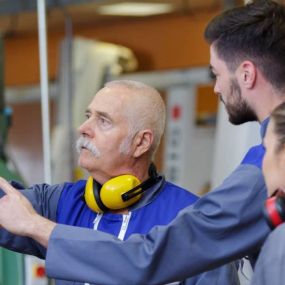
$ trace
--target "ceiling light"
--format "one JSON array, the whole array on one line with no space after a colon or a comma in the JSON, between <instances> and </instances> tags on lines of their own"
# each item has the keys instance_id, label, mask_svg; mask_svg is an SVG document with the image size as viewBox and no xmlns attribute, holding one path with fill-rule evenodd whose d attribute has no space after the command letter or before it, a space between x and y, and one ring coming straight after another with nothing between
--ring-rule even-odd
<instances>
[{"instance_id":1,"label":"ceiling light","mask_svg":"<svg viewBox=\"0 0 285 285\"><path fill-rule=\"evenodd\" d=\"M171 4L149 3L139 3L129 2L126 2L122 3L114 4L99 6L97 10L99 14L106 15L127 16L148 16L167 13L171 12L174 8Z\"/></svg>"}]
</instances>

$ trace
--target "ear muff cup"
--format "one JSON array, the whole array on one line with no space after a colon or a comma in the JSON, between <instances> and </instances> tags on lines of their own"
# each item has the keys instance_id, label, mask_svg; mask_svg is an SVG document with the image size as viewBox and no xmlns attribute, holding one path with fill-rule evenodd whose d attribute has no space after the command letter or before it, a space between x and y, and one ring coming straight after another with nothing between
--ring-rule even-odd
<instances>
[{"instance_id":1,"label":"ear muff cup","mask_svg":"<svg viewBox=\"0 0 285 285\"><path fill-rule=\"evenodd\" d=\"M268 224L271 228L272 229L276 228L278 225L282 224L285 220L285 201L284 197L283 197L274 196L269 198L265 201L264 212L265 217Z\"/></svg>"},{"instance_id":2,"label":"ear muff cup","mask_svg":"<svg viewBox=\"0 0 285 285\"><path fill-rule=\"evenodd\" d=\"M98 213L106 212L104 211L109 210L117 210L121 209L126 208L135 203L140 199L142 194L138 192L142 191L139 187L136 191L140 194L138 194L126 201L123 200L122 195L141 184L139 179L132 175L122 175L113 178L109 180L100 187L98 183L91 177L88 178L85 188L84 197L87 204L89 208Z\"/></svg>"},{"instance_id":3,"label":"ear muff cup","mask_svg":"<svg viewBox=\"0 0 285 285\"><path fill-rule=\"evenodd\" d=\"M103 212L103 208L102 211L100 207L99 207L97 202L95 198L94 191L93 187L95 187L96 181L91 177L89 177L86 183L84 194L84 199L88 207L94 211L98 213L102 213ZM97 189L94 190L98 191ZM96 188L98 188L97 186Z\"/></svg>"}]
</instances>

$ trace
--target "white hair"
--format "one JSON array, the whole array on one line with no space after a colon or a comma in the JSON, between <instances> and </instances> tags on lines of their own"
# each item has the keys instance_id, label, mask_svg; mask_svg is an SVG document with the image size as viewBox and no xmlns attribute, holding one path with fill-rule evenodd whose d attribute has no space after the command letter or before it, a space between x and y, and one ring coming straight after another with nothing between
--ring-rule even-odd
<instances>
[{"instance_id":1,"label":"white hair","mask_svg":"<svg viewBox=\"0 0 285 285\"><path fill-rule=\"evenodd\" d=\"M159 146L161 138L163 134L165 126L166 114L165 105L163 100L161 96L158 91L154 88L143 83L137 81L127 80L115 80L105 84L105 87L113 88L114 87L126 88L128 90L133 92L129 93L133 100L129 100L129 106L126 107L126 114L128 117L130 122L129 131L129 136L125 139L124 143L120 146L120 150L125 153L127 149L131 142L131 140L135 134L141 130L146 129L152 129L154 137L153 143L150 150L150 154L152 158L153 158Z\"/></svg>"}]
</instances>

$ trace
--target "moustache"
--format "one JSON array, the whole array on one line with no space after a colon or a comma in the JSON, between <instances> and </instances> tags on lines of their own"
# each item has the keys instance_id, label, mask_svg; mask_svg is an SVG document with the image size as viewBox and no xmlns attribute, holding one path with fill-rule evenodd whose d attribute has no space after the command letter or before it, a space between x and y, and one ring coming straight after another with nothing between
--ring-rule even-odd
<instances>
[{"instance_id":1,"label":"moustache","mask_svg":"<svg viewBox=\"0 0 285 285\"><path fill-rule=\"evenodd\" d=\"M95 157L99 157L100 156L100 152L94 143L92 143L87 139L83 137L79 137L76 143L76 149L79 154L83 148L89 150Z\"/></svg>"}]
</instances>

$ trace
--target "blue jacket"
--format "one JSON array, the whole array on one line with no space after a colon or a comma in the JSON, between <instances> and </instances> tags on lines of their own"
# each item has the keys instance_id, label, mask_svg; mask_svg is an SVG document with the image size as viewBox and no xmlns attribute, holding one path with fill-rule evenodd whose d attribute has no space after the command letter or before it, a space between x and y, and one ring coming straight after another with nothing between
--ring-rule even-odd
<instances>
[{"instance_id":1,"label":"blue jacket","mask_svg":"<svg viewBox=\"0 0 285 285\"><path fill-rule=\"evenodd\" d=\"M180 210L194 203L199 198L188 191L168 182L161 181L159 184L165 184L163 185L155 185L154 189L147 190L146 193L140 201L130 209L130 218L128 222L126 233L123 239L127 239L132 233L140 233L144 234L149 232L155 225L165 225L174 219ZM68 183L65 185L60 198L57 209L57 223L89 228L94 228L94 222L98 216L95 212L88 208L82 198L86 182L84 179L75 183ZM97 227L98 230L118 236L122 226L122 222L125 215L110 213L106 213L100 217L100 221Z\"/></svg>"}]
</instances>

